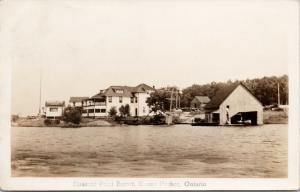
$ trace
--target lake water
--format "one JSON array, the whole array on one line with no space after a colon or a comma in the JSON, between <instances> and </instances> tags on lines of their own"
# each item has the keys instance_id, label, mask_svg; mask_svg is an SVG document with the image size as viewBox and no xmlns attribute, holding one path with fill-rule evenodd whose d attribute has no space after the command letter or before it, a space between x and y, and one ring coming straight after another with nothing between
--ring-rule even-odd
<instances>
[{"instance_id":1,"label":"lake water","mask_svg":"<svg viewBox=\"0 0 300 192\"><path fill-rule=\"evenodd\" d=\"M73 129L67 128L56 128L46 127L42 128L28 127L12 127L12 176L38 176L75 177L79 176L86 177L203 177L218 178L223 177L230 178L234 177L251 178L287 177L287 133L288 125L267 125L251 127L193 127L189 125L159 126L127 126L105 127L90 127Z\"/></svg>"}]
</instances>

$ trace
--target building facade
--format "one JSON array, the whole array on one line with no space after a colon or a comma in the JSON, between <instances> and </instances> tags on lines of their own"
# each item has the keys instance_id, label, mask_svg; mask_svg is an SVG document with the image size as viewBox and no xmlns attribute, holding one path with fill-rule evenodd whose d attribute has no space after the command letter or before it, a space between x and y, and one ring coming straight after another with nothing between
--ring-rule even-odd
<instances>
[{"instance_id":1,"label":"building facade","mask_svg":"<svg viewBox=\"0 0 300 192\"><path fill-rule=\"evenodd\" d=\"M45 104L44 113L46 118L51 119L58 119L62 117L63 116L63 112L65 107L65 102L63 101L46 101Z\"/></svg>"},{"instance_id":2,"label":"building facade","mask_svg":"<svg viewBox=\"0 0 300 192\"><path fill-rule=\"evenodd\" d=\"M119 116L119 107L129 105L130 115L133 116L146 116L150 114L150 109L147 104L146 101L150 94L155 91L155 89L145 84L141 84L135 87L123 86L111 86L104 90L100 90L100 92L90 98L83 100L83 106L82 117L105 117L109 116L109 113L112 108L114 108Z\"/></svg>"},{"instance_id":3,"label":"building facade","mask_svg":"<svg viewBox=\"0 0 300 192\"><path fill-rule=\"evenodd\" d=\"M195 96L193 100L191 102L191 108L194 109L204 110L205 106L210 102L210 98L207 96Z\"/></svg>"},{"instance_id":4,"label":"building facade","mask_svg":"<svg viewBox=\"0 0 300 192\"><path fill-rule=\"evenodd\" d=\"M208 122L217 122L221 125L230 124L235 124L242 123L247 121L254 125L258 125L263 124L263 106L260 101L256 98L246 86L241 83L239 83L220 90L216 94L209 103L205 106L206 112L206 117Z\"/></svg>"},{"instance_id":5,"label":"building facade","mask_svg":"<svg viewBox=\"0 0 300 192\"><path fill-rule=\"evenodd\" d=\"M83 107L83 104L84 100L89 99L89 97L71 97L69 101L69 105L72 107Z\"/></svg>"}]
</instances>

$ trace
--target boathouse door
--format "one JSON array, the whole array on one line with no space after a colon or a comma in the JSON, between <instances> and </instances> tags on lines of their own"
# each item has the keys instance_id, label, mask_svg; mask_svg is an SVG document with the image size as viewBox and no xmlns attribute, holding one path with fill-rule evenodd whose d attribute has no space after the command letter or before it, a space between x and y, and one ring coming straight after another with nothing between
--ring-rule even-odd
<instances>
[{"instance_id":1,"label":"boathouse door","mask_svg":"<svg viewBox=\"0 0 300 192\"><path fill-rule=\"evenodd\" d=\"M257 111L253 111L249 112L240 112L231 117L231 124L239 124L248 123L248 122L252 125L257 125Z\"/></svg>"}]
</instances>

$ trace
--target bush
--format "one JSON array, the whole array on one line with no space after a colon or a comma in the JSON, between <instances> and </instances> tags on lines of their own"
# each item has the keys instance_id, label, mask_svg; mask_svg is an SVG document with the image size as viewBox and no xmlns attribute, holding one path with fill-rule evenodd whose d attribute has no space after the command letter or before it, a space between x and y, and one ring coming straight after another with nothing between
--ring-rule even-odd
<instances>
[{"instance_id":1,"label":"bush","mask_svg":"<svg viewBox=\"0 0 300 192\"><path fill-rule=\"evenodd\" d=\"M49 126L53 126L54 124L54 126L60 124L60 120L58 119L45 119L44 122L45 125Z\"/></svg>"},{"instance_id":2,"label":"bush","mask_svg":"<svg viewBox=\"0 0 300 192\"><path fill-rule=\"evenodd\" d=\"M112 107L109 112L109 116L111 117L115 117L117 113L117 111L115 107Z\"/></svg>"},{"instance_id":3,"label":"bush","mask_svg":"<svg viewBox=\"0 0 300 192\"><path fill-rule=\"evenodd\" d=\"M129 104L124 105L126 106L122 105L119 109L119 112L122 117L125 117L123 116L128 117L130 116L130 108Z\"/></svg>"},{"instance_id":4,"label":"bush","mask_svg":"<svg viewBox=\"0 0 300 192\"><path fill-rule=\"evenodd\" d=\"M125 116L128 116L129 118L130 114L130 108L129 104L126 104L124 108Z\"/></svg>"},{"instance_id":5,"label":"bush","mask_svg":"<svg viewBox=\"0 0 300 192\"><path fill-rule=\"evenodd\" d=\"M54 122L55 126L56 125L60 124L60 120L59 119L55 119Z\"/></svg>"},{"instance_id":6,"label":"bush","mask_svg":"<svg viewBox=\"0 0 300 192\"><path fill-rule=\"evenodd\" d=\"M113 119L117 122L121 123L126 120L125 119L125 118L121 116L115 116L115 119Z\"/></svg>"},{"instance_id":7,"label":"bush","mask_svg":"<svg viewBox=\"0 0 300 192\"><path fill-rule=\"evenodd\" d=\"M125 111L125 107L122 105L119 109L120 116L123 117L124 117L126 112Z\"/></svg>"},{"instance_id":8,"label":"bush","mask_svg":"<svg viewBox=\"0 0 300 192\"><path fill-rule=\"evenodd\" d=\"M151 123L154 124L164 124L165 122L165 116L164 116L161 114L156 114L158 115L154 115L151 120Z\"/></svg>"},{"instance_id":9,"label":"bush","mask_svg":"<svg viewBox=\"0 0 300 192\"><path fill-rule=\"evenodd\" d=\"M63 119L65 122L69 123L80 124L81 120L81 114L80 110L75 108L67 107L64 112Z\"/></svg>"},{"instance_id":10,"label":"bush","mask_svg":"<svg viewBox=\"0 0 300 192\"><path fill-rule=\"evenodd\" d=\"M48 126L52 124L51 120L49 119L45 119L44 122L44 124Z\"/></svg>"},{"instance_id":11,"label":"bush","mask_svg":"<svg viewBox=\"0 0 300 192\"><path fill-rule=\"evenodd\" d=\"M16 122L19 118L19 116L17 115L12 115L11 120L13 121L11 122Z\"/></svg>"}]
</instances>

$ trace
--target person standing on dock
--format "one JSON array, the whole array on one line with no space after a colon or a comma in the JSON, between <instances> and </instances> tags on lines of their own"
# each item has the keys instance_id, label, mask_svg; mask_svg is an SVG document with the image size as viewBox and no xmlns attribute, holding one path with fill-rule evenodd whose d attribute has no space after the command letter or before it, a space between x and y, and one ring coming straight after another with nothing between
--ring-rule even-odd
<instances>
[{"instance_id":1,"label":"person standing on dock","mask_svg":"<svg viewBox=\"0 0 300 192\"><path fill-rule=\"evenodd\" d=\"M231 123L230 124L229 111L229 105L227 105L226 108L226 124L230 125Z\"/></svg>"}]
</instances>

